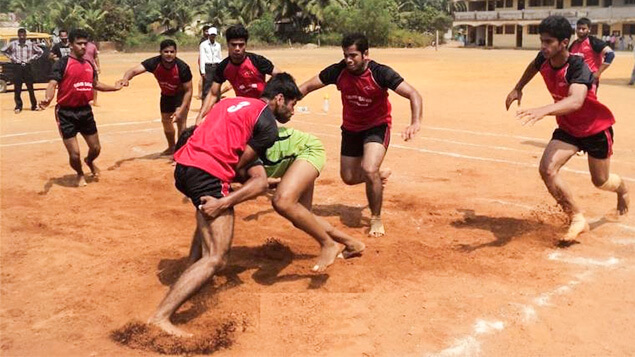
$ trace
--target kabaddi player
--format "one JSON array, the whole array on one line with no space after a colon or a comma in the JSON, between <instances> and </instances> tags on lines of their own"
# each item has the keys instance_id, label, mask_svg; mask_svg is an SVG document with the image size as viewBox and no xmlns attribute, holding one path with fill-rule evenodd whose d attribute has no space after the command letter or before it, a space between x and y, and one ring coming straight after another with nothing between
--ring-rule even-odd
<instances>
[{"instance_id":1,"label":"kabaddi player","mask_svg":"<svg viewBox=\"0 0 635 357\"><path fill-rule=\"evenodd\" d=\"M264 165L270 183L277 186L272 201L273 207L278 213L292 222L295 226L313 237L321 245L321 253L312 270L317 271L322 271L332 264L341 249L335 242L345 245L342 255L346 258L361 254L365 247L363 243L336 229L324 219L311 213L314 187L315 182L323 168L326 161L326 153L322 142L315 136L292 128L280 127L277 141L260 158Z\"/></svg>"},{"instance_id":2,"label":"kabaddi player","mask_svg":"<svg viewBox=\"0 0 635 357\"><path fill-rule=\"evenodd\" d=\"M266 174L262 165L251 165L247 170L248 179L240 189L229 193L229 186L238 170L253 162L273 144L278 136L276 121L287 122L293 114L294 106L301 94L293 78L285 72L269 79L260 98L237 97L225 99L214 106L202 123L193 132L190 138L173 154L176 164L174 176L177 189L190 198L196 209L197 232L193 240L190 255L195 261L172 286L149 322L169 333L185 337L189 335L172 325L170 318L181 305L217 272L225 266L233 237L234 205L264 193L267 188Z\"/></svg>"},{"instance_id":3,"label":"kabaddi player","mask_svg":"<svg viewBox=\"0 0 635 357\"><path fill-rule=\"evenodd\" d=\"M90 149L84 161L91 171L93 177L98 178L99 170L93 161L99 156L101 148L97 129L90 103L93 97L93 89L100 91L117 91L121 89L121 83L116 83L114 87L99 82L96 68L88 61L83 58L88 40L88 33L81 29L72 30L69 37L71 51L70 55L59 59L54 65L50 80L46 91L45 98L39 102L40 108L45 109L51 102L55 95L55 90L59 86L57 96L57 104L55 108L55 116L59 131L69 155L70 166L77 172L77 187L85 186L86 182L80 158L80 148L76 137L77 133L81 133Z\"/></svg>"},{"instance_id":4,"label":"kabaddi player","mask_svg":"<svg viewBox=\"0 0 635 357\"><path fill-rule=\"evenodd\" d=\"M409 141L419 131L422 114L422 96L396 72L389 67L378 63L370 59L368 41L364 34L354 33L344 37L342 44L344 56L343 60L324 69L316 76L301 85L300 89L304 95L330 84L335 84L341 93L343 112L340 172L342 180L349 185L366 184L366 193L371 213L371 218L369 235L376 237L384 236L385 232L381 217L381 211L383 195L383 185L390 174L390 170L379 170L389 145L392 120L390 103L388 99L388 88L410 100L411 116L411 124L401 133L404 140Z\"/></svg>"},{"instance_id":5,"label":"kabaddi player","mask_svg":"<svg viewBox=\"0 0 635 357\"><path fill-rule=\"evenodd\" d=\"M199 124L202 119L205 118L207 113L220 98L222 84L226 81L229 81L237 97L259 98L265 86L266 80L266 75L274 75L280 72L273 64L273 63L264 57L250 52L246 52L246 47L249 37L248 30L239 24L229 27L225 34L229 55L216 67L212 85L210 90L205 97L200 111L196 119L196 124Z\"/></svg>"},{"instance_id":6,"label":"kabaddi player","mask_svg":"<svg viewBox=\"0 0 635 357\"><path fill-rule=\"evenodd\" d=\"M569 49L570 54L581 56L593 74L595 81L595 85L593 89L597 96L597 90L599 86L599 81L602 74L611 64L615 56L614 52L607 43L589 34L591 26L591 20L583 17L578 20L576 24L576 31L577 39L571 45Z\"/></svg>"},{"instance_id":7,"label":"kabaddi player","mask_svg":"<svg viewBox=\"0 0 635 357\"><path fill-rule=\"evenodd\" d=\"M579 149L588 152L588 164L593 184L599 189L616 193L618 214L623 215L627 213L629 204L628 189L625 183L618 175L610 173L610 158L612 154L614 117L610 110L598 101L595 93L592 89L595 79L589 68L581 57L571 55L567 49L572 32L569 21L561 16L549 16L540 23L539 27L541 50L533 61L528 66L515 88L508 95L506 101L507 110L516 99L520 103L524 87L539 71L555 103L536 108L518 110L517 117L524 124L533 124L549 115L555 116L558 126L544 152L540 164L539 171L548 190L569 216L571 223L563 240L572 241L580 234L589 230L589 226L569 187L560 175L560 170Z\"/></svg>"},{"instance_id":8,"label":"kabaddi player","mask_svg":"<svg viewBox=\"0 0 635 357\"><path fill-rule=\"evenodd\" d=\"M128 70L120 81L123 86L128 86L130 80L136 76L145 72L153 73L161 89L160 109L161 113L161 118L165 136L169 147L161 155L172 155L175 147L175 135L174 122L177 126L176 136L179 137L185 128L193 92L191 69L186 63L177 57L177 45L172 39L165 39L160 44L160 55L147 59L140 64Z\"/></svg>"}]
</instances>

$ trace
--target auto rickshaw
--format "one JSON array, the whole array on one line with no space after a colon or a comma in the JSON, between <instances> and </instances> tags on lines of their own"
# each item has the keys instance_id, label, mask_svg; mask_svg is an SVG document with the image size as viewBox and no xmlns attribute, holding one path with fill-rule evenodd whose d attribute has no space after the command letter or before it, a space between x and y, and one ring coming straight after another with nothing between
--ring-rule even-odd
<instances>
[{"instance_id":1,"label":"auto rickshaw","mask_svg":"<svg viewBox=\"0 0 635 357\"><path fill-rule=\"evenodd\" d=\"M49 58L49 54L52 46L52 39L50 34L43 33L27 32L27 40L36 41L44 52L42 56L33 62L31 66L33 73L34 83L48 83L53 63ZM0 52L0 93L6 92L8 85L13 85L13 77L14 65L4 53ZM17 29L5 30L0 30L0 50L12 41L17 39Z\"/></svg>"}]
</instances>

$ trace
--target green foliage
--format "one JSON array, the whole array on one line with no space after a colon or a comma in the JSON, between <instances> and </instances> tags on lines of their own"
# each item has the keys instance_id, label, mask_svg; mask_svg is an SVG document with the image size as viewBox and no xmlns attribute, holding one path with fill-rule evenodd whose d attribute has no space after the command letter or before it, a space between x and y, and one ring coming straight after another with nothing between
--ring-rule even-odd
<instances>
[{"instance_id":1,"label":"green foliage","mask_svg":"<svg viewBox=\"0 0 635 357\"><path fill-rule=\"evenodd\" d=\"M258 19L253 21L248 27L250 38L254 38L266 43L273 43L277 42L275 34L276 29L273 17L271 13L266 13Z\"/></svg>"},{"instance_id":2,"label":"green foliage","mask_svg":"<svg viewBox=\"0 0 635 357\"><path fill-rule=\"evenodd\" d=\"M403 29L396 29L391 31L390 35L388 39L388 45L391 47L425 47L431 45L434 39L432 35L428 34L424 34Z\"/></svg>"},{"instance_id":3,"label":"green foliage","mask_svg":"<svg viewBox=\"0 0 635 357\"><path fill-rule=\"evenodd\" d=\"M411 30L421 32L432 33L437 30L441 32L446 32L452 25L452 18L447 14L433 7L426 7L422 10L417 9L411 12L402 14L402 27Z\"/></svg>"}]
</instances>

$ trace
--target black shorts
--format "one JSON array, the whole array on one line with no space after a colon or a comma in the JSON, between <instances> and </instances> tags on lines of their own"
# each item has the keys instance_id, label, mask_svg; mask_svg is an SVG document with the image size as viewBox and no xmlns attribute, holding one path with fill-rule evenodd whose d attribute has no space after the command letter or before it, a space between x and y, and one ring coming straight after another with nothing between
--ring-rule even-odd
<instances>
[{"instance_id":1,"label":"black shorts","mask_svg":"<svg viewBox=\"0 0 635 357\"><path fill-rule=\"evenodd\" d=\"M390 128L387 123L358 132L351 131L341 128L342 132L341 153L342 156L357 157L363 156L365 143L372 142L382 143L387 150L390 140Z\"/></svg>"},{"instance_id":2,"label":"black shorts","mask_svg":"<svg viewBox=\"0 0 635 357\"><path fill-rule=\"evenodd\" d=\"M571 135L559 128L555 130L552 136L552 140L557 140L576 146L580 150L587 152L589 156L598 159L604 159L608 158L612 155L613 137L613 131L612 127L610 127L601 132L587 137L578 138Z\"/></svg>"},{"instance_id":3,"label":"black shorts","mask_svg":"<svg viewBox=\"0 0 635 357\"><path fill-rule=\"evenodd\" d=\"M59 131L63 139L69 139L75 137L79 132L83 135L93 135L97 133L97 129L91 106L87 105L88 106L76 107L64 107L56 106L55 111L55 116Z\"/></svg>"},{"instance_id":4,"label":"black shorts","mask_svg":"<svg viewBox=\"0 0 635 357\"><path fill-rule=\"evenodd\" d=\"M180 93L173 96L161 95L160 104L160 109L161 113L174 113L178 107L180 107L182 103L184 94Z\"/></svg>"},{"instance_id":5,"label":"black shorts","mask_svg":"<svg viewBox=\"0 0 635 357\"><path fill-rule=\"evenodd\" d=\"M230 184L225 182L201 169L194 167L182 165L177 163L174 174L176 188L190 199L196 208L201 204L200 198L203 196L211 196L215 198L221 198L229 194Z\"/></svg>"}]
</instances>

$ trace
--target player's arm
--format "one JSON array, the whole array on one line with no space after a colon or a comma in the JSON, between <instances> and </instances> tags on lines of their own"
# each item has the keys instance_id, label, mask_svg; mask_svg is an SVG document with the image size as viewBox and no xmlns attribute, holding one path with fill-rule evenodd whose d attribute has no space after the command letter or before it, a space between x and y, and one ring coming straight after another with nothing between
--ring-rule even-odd
<instances>
[{"instance_id":1,"label":"player's arm","mask_svg":"<svg viewBox=\"0 0 635 357\"><path fill-rule=\"evenodd\" d=\"M535 62L536 61L532 61L527 67L524 72L519 81L514 88L508 95L505 104L508 111L513 102L517 99L519 105L521 104L522 94L523 89L539 71L536 67Z\"/></svg>"},{"instance_id":2,"label":"player's arm","mask_svg":"<svg viewBox=\"0 0 635 357\"><path fill-rule=\"evenodd\" d=\"M274 66L271 73L271 76L274 76L278 74L283 73L283 71L277 67L275 66Z\"/></svg>"},{"instance_id":3,"label":"player's arm","mask_svg":"<svg viewBox=\"0 0 635 357\"><path fill-rule=\"evenodd\" d=\"M125 73L122 79L117 82L123 86L127 86L129 85L129 81L136 76L146 72L146 68L141 64L136 65L136 66L131 68L127 71Z\"/></svg>"},{"instance_id":4,"label":"player's arm","mask_svg":"<svg viewBox=\"0 0 635 357\"><path fill-rule=\"evenodd\" d=\"M615 54L613 50L607 45L607 46L603 48L601 54L603 58L603 62L598 69L598 71L593 74L596 80L600 78L602 74L612 63L615 57Z\"/></svg>"},{"instance_id":5,"label":"player's arm","mask_svg":"<svg viewBox=\"0 0 635 357\"><path fill-rule=\"evenodd\" d=\"M183 87L185 91L183 97L182 103L180 107L176 111L173 115L172 120L176 121L180 119L184 119L188 112L190 107L191 102L193 95L193 87L191 79L189 82L183 83Z\"/></svg>"},{"instance_id":6,"label":"player's arm","mask_svg":"<svg viewBox=\"0 0 635 357\"><path fill-rule=\"evenodd\" d=\"M93 87L94 89L99 91L106 92L119 91L123 86L123 84L119 81L115 82L115 85L110 85L97 81L95 81Z\"/></svg>"},{"instance_id":7,"label":"player's arm","mask_svg":"<svg viewBox=\"0 0 635 357\"><path fill-rule=\"evenodd\" d=\"M396 93L405 98L409 99L410 103L411 113L411 124L406 128L402 134L403 139L407 141L413 138L416 133L420 130L420 126L422 115L422 107L423 109L422 98L420 94L419 94L417 90L405 81L402 81L399 85L395 90Z\"/></svg>"},{"instance_id":8,"label":"player's arm","mask_svg":"<svg viewBox=\"0 0 635 357\"><path fill-rule=\"evenodd\" d=\"M44 99L43 99L39 102L39 106L42 110L46 109L53 99L55 95L55 91L57 87L59 81L52 79L48 82L48 85L46 89Z\"/></svg>"},{"instance_id":9,"label":"player's arm","mask_svg":"<svg viewBox=\"0 0 635 357\"><path fill-rule=\"evenodd\" d=\"M539 120L548 115L555 115L553 116L565 115L578 110L581 108L585 100L588 90L587 84L577 83L570 84L569 92L567 97L555 103L538 108L526 109L520 109L517 113L517 119L521 120L523 125L530 124L532 125Z\"/></svg>"},{"instance_id":10,"label":"player's arm","mask_svg":"<svg viewBox=\"0 0 635 357\"><path fill-rule=\"evenodd\" d=\"M209 92L203 101L201 108L195 122L196 125L199 125L203 120L209 111L210 111L217 101L220 94L221 88L221 83L214 81L211 87Z\"/></svg>"},{"instance_id":11,"label":"player's arm","mask_svg":"<svg viewBox=\"0 0 635 357\"><path fill-rule=\"evenodd\" d=\"M326 86L321 80L319 76L319 75L314 76L314 77L303 83L299 86L300 91L304 97L311 92L317 90Z\"/></svg>"}]
</instances>

